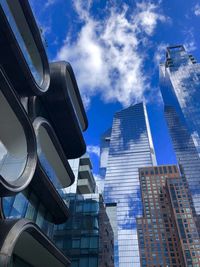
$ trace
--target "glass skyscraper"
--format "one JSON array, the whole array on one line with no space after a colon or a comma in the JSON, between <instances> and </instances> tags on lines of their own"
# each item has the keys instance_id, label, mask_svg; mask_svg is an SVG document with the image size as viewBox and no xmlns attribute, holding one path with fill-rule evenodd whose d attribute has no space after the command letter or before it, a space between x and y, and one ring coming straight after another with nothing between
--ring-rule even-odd
<instances>
[{"instance_id":1,"label":"glass skyscraper","mask_svg":"<svg viewBox=\"0 0 200 267\"><path fill-rule=\"evenodd\" d=\"M167 47L166 62L160 65L160 87L164 102L165 108L164 106L165 115L172 140L173 146L176 154L177 160L182 166L184 170L192 196L193 201L196 213L200 216L200 160L199 156L200 152L200 144L199 140L200 134L200 102L197 100L200 99L200 64L196 62L193 56L187 54L183 46L179 46Z\"/></svg>"},{"instance_id":2,"label":"glass skyscraper","mask_svg":"<svg viewBox=\"0 0 200 267\"><path fill-rule=\"evenodd\" d=\"M118 240L115 240L115 266L126 267L140 267L140 262L137 231L136 218L142 215L142 206L138 168L145 166L151 166L156 163L154 150L151 136L147 114L146 107L142 102L122 110L115 114L111 131L106 132L104 136L107 140L102 140L103 146L102 152L104 157L100 167L103 167L105 172L105 179L104 198L106 203L117 203L117 228L113 230L116 237L116 230L117 230ZM112 216L112 214L107 215Z\"/></svg>"}]
</instances>

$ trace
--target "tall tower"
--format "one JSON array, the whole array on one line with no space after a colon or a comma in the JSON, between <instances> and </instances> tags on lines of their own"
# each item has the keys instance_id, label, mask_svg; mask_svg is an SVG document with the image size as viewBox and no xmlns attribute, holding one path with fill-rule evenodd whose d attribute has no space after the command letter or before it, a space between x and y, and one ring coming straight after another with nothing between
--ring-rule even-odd
<instances>
[{"instance_id":1,"label":"tall tower","mask_svg":"<svg viewBox=\"0 0 200 267\"><path fill-rule=\"evenodd\" d=\"M196 62L192 56L187 54L183 46L179 45L180 46L167 47L166 62L160 65L160 87L164 102L164 107L165 115L172 140L173 146L176 154L177 160L183 167L188 182L189 188L190 188L195 209L198 215L200 214L200 157L199 159L200 151L200 144L199 140L200 134L200 104L198 100L200 97L200 64Z\"/></svg>"},{"instance_id":2,"label":"tall tower","mask_svg":"<svg viewBox=\"0 0 200 267\"><path fill-rule=\"evenodd\" d=\"M136 219L137 217L142 215L142 206L138 168L145 166L151 166L156 164L155 155L147 116L146 107L143 103L140 103L117 112L114 117L111 134L107 133L105 135L107 139L107 145L104 144L104 152L106 152L109 143L109 148L108 155L104 157L107 158L107 165L104 161L104 167L106 170L105 179L104 198L106 203L117 203L117 228L114 232L117 230L118 238L118 243L115 239L115 266L124 267L140 267L140 263ZM113 214L109 214L111 217Z\"/></svg>"}]
</instances>

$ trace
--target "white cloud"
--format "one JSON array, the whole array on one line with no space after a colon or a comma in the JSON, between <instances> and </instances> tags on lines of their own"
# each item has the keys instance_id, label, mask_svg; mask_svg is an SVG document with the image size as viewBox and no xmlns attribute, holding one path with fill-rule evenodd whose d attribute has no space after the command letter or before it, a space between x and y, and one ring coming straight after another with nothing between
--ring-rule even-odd
<instances>
[{"instance_id":1,"label":"white cloud","mask_svg":"<svg viewBox=\"0 0 200 267\"><path fill-rule=\"evenodd\" d=\"M184 41L184 46L188 52L191 52L197 49L197 47L194 35L194 28L192 27L188 29L189 28L187 28L183 30L183 35L184 33L186 37Z\"/></svg>"},{"instance_id":2,"label":"white cloud","mask_svg":"<svg viewBox=\"0 0 200 267\"><path fill-rule=\"evenodd\" d=\"M191 52L192 51L196 50L197 48L197 46L195 40L190 40L192 41L186 41L184 44L184 46L186 50Z\"/></svg>"},{"instance_id":3,"label":"white cloud","mask_svg":"<svg viewBox=\"0 0 200 267\"><path fill-rule=\"evenodd\" d=\"M152 35L157 25L158 21L165 22L168 18L163 15L159 13L157 13L157 9L158 7L157 5L147 1L148 2L144 2L144 1L140 3L137 3L137 12L138 12L135 18L135 21L137 25L141 25L140 26L148 35Z\"/></svg>"},{"instance_id":4,"label":"white cloud","mask_svg":"<svg viewBox=\"0 0 200 267\"><path fill-rule=\"evenodd\" d=\"M46 8L56 3L58 1L56 0L48 0L47 2L46 0L45 7Z\"/></svg>"},{"instance_id":5,"label":"white cloud","mask_svg":"<svg viewBox=\"0 0 200 267\"><path fill-rule=\"evenodd\" d=\"M194 9L194 13L196 16L200 16L200 4L197 4L195 5L193 11Z\"/></svg>"},{"instance_id":6,"label":"white cloud","mask_svg":"<svg viewBox=\"0 0 200 267\"><path fill-rule=\"evenodd\" d=\"M90 154L95 154L98 158L100 155L100 150L99 146L92 145L88 145L87 148L87 152Z\"/></svg>"},{"instance_id":7,"label":"white cloud","mask_svg":"<svg viewBox=\"0 0 200 267\"><path fill-rule=\"evenodd\" d=\"M167 19L159 10L159 6L148 1L144 1L138 4L130 16L129 6L124 5L121 11L113 7L107 10L108 14L105 19L98 20L92 17L90 10L92 1L87 1L75 0L74 5L77 13L83 24L76 41L72 42L70 36L67 35L65 42L58 52L56 59L69 61L72 65L75 71L77 79L83 98L85 105L89 106L91 97L99 93L105 102L112 102L119 101L122 105L127 106L134 102L142 101L145 90L149 87L148 78L143 69L144 62L146 58L148 40L153 34L158 23L167 21Z\"/></svg>"}]
</instances>

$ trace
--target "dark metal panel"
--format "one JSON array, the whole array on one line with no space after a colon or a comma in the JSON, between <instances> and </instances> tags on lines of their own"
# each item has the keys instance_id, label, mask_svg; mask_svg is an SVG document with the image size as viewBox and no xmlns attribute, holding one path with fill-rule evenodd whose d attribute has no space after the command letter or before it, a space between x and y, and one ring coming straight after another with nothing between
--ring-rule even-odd
<instances>
[{"instance_id":1,"label":"dark metal panel","mask_svg":"<svg viewBox=\"0 0 200 267\"><path fill-rule=\"evenodd\" d=\"M36 172L30 186L31 186L34 191L42 201L43 203L53 216L54 223L58 224L64 222L68 219L69 215L69 211L62 198L57 191L55 187L48 176L48 175L43 167L38 155L38 162ZM71 185L74 182L75 178L70 166L60 144L53 129L47 120L41 117L39 117L34 120L33 124L38 144L39 149L39 131L40 127L44 127L48 134L54 146L66 171L70 180L66 187Z\"/></svg>"},{"instance_id":2,"label":"dark metal panel","mask_svg":"<svg viewBox=\"0 0 200 267\"><path fill-rule=\"evenodd\" d=\"M49 89L46 94L42 96L42 100L45 107L48 112L50 118L53 126L62 146L65 153L68 158L75 158L79 157L85 153L86 149L85 141L84 141L81 130L85 130L87 129L88 125L87 117L86 115L77 85L73 71L69 63L63 62L50 63L51 80L51 84ZM70 82L73 87L73 93L77 101L77 105L81 115L82 121L82 129L81 128L80 122L78 119L76 107L74 107L72 99L70 95L69 81L67 81L67 76L71 78Z\"/></svg>"},{"instance_id":3,"label":"dark metal panel","mask_svg":"<svg viewBox=\"0 0 200 267\"><path fill-rule=\"evenodd\" d=\"M28 233L36 240L54 257L61 263L65 266L70 266L70 263L69 259L64 256L55 246L48 238L47 236L42 233L38 226L26 219L14 220L10 220L6 219L8 220L1 220L0 223L0 266L2 266L6 267L10 266L10 261L15 247L22 233L26 232ZM39 256L42 257L42 255Z\"/></svg>"}]
</instances>

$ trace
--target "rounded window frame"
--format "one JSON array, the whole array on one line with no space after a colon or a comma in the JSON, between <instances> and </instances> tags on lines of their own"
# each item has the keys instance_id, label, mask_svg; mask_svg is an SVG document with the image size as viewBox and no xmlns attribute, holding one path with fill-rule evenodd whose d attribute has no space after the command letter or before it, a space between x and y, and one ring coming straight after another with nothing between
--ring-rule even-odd
<instances>
[{"instance_id":1,"label":"rounded window frame","mask_svg":"<svg viewBox=\"0 0 200 267\"><path fill-rule=\"evenodd\" d=\"M8 20L5 11L0 1L0 25L3 29L3 35L5 39L5 43L8 47L5 48L7 59L8 61L13 63L13 66L16 66L13 72L4 61L1 63L5 71L9 77L13 82L14 87L19 94L23 96L40 95L44 93L49 89L50 81L50 73L48 60L41 36L40 31L38 27L28 1L16 0L16 4L21 12L23 21L26 26L25 28L29 30L28 35L32 34L31 35L33 43L35 44L31 46L36 48L34 52L37 56L42 65L42 80L41 85L37 82L29 65L26 59L26 55L24 54L18 41L16 37L16 34L13 30L11 24ZM14 17L12 12L10 10L12 16ZM22 31L20 28L18 32ZM20 75L20 78L16 77ZM20 69L17 68L20 67Z\"/></svg>"},{"instance_id":2,"label":"rounded window frame","mask_svg":"<svg viewBox=\"0 0 200 267\"><path fill-rule=\"evenodd\" d=\"M32 124L29 119L26 112L23 107L18 97L12 88L12 87L5 75L3 71L0 68L0 89L7 102L21 125L22 129L23 129L26 140L27 148L27 153L26 162L23 170L21 174L13 182L6 180L6 177L2 177L0 174L0 187L1 195L4 196L14 195L23 190L28 186L32 179L34 175L36 169L37 161L37 150L36 139L34 131Z\"/></svg>"}]
</instances>

